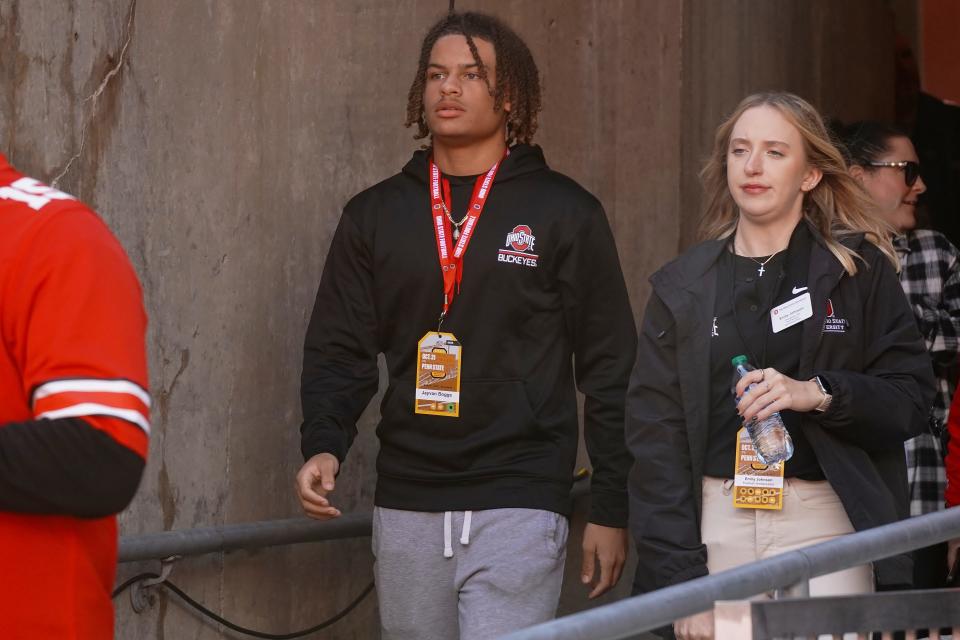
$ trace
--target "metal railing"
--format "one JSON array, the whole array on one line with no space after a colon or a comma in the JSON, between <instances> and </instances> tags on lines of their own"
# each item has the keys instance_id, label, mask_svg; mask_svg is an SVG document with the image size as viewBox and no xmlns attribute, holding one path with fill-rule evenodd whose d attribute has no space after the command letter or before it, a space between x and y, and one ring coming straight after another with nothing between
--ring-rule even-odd
<instances>
[{"instance_id":1,"label":"metal railing","mask_svg":"<svg viewBox=\"0 0 960 640\"><path fill-rule=\"evenodd\" d=\"M346 514L328 521L318 521L301 518L255 522L193 529L168 531L121 538L118 551L118 560L122 563L166 558L174 556L182 557L229 551L367 536L371 534L371 512Z\"/></svg>"},{"instance_id":2,"label":"metal railing","mask_svg":"<svg viewBox=\"0 0 960 640\"><path fill-rule=\"evenodd\" d=\"M714 610L716 623L715 636L720 639L817 638L827 634L834 639L856 633L858 640L867 640L880 632L884 639L893 637L893 631L901 631L906 640L916 640L919 631L927 631L931 637L938 637L937 629L952 630L952 635L960 639L960 589L936 589L877 593L865 595L724 602L718 602Z\"/></svg>"},{"instance_id":3,"label":"metal railing","mask_svg":"<svg viewBox=\"0 0 960 640\"><path fill-rule=\"evenodd\" d=\"M790 589L795 593L802 593L811 578L960 537L960 512L960 508L917 517L853 534L640 596L633 597L507 635L508 640L611 640L632 638L643 632L669 624L677 619L712 608L717 600L736 600L775 590ZM371 532L371 513L350 513L329 521L317 521L301 518L246 523L122 537L119 546L119 562L158 560L220 552L368 536ZM581 482L575 485L570 497L575 498L588 494L590 484Z\"/></svg>"},{"instance_id":4,"label":"metal railing","mask_svg":"<svg viewBox=\"0 0 960 640\"><path fill-rule=\"evenodd\" d=\"M114 598L129 588L131 608L140 614L156 602L155 589L160 587L173 591L188 605L203 615L236 632L257 637L304 637L333 624L352 611L373 589L373 582L347 607L332 617L310 628L283 634L274 634L248 629L219 616L168 580L175 563L185 557L239 550L247 550L295 544L370 536L372 532L372 512L346 514L330 520L322 521L300 518L252 522L182 530L177 530L122 537L119 542L118 562L125 563L160 560L160 573L142 573L125 581L113 591ZM587 470L581 470L575 476L570 496L573 501L590 493Z\"/></svg>"},{"instance_id":5,"label":"metal railing","mask_svg":"<svg viewBox=\"0 0 960 640\"><path fill-rule=\"evenodd\" d=\"M610 640L629 639L641 633L667 625L680 618L711 609L716 601L745 599L764 592L803 585L812 578L960 537L960 507L909 519L852 534L649 593L620 601L522 630L505 636L503 640Z\"/></svg>"},{"instance_id":6,"label":"metal railing","mask_svg":"<svg viewBox=\"0 0 960 640\"><path fill-rule=\"evenodd\" d=\"M192 529L169 531L122 537L119 542L118 559L121 563L163 559L247 549L252 549L312 542L370 536L372 527L372 513L367 512L346 514L334 519L321 521L299 518L253 522ZM571 499L576 499L589 494L589 481L583 480L575 482L571 493Z\"/></svg>"}]
</instances>

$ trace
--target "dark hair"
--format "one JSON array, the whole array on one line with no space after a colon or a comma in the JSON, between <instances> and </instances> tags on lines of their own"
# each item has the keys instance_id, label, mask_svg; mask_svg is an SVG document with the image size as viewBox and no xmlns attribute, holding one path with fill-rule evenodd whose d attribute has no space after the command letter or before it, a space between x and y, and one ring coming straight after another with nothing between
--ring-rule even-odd
<instances>
[{"instance_id":1,"label":"dark hair","mask_svg":"<svg viewBox=\"0 0 960 640\"><path fill-rule=\"evenodd\" d=\"M848 165L857 165L869 169L869 163L877 160L889 150L889 143L891 139L899 137L910 137L905 131L893 125L874 121L862 121L844 125L838 121L832 121L831 128L833 133L837 138L842 152Z\"/></svg>"},{"instance_id":2,"label":"dark hair","mask_svg":"<svg viewBox=\"0 0 960 640\"><path fill-rule=\"evenodd\" d=\"M512 107L507 119L507 144L531 142L538 125L538 114L541 108L541 95L538 69L529 49L520 36L497 18L476 12L451 12L431 27L422 42L417 72L409 91L405 126L417 125L418 130L415 139L426 138L430 133L424 118L423 94L430 54L437 40L446 35L461 35L465 37L481 76L488 85L490 93L495 99L494 110L500 111L508 97ZM474 38L480 38L493 44L496 60L496 83L491 88L487 70L477 51Z\"/></svg>"}]
</instances>

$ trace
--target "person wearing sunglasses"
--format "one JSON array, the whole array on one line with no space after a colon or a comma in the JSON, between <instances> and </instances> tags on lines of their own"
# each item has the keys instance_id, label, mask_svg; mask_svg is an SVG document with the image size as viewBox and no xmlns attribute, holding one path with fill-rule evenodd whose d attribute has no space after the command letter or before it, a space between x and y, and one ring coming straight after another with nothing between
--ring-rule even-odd
<instances>
[{"instance_id":1,"label":"person wearing sunglasses","mask_svg":"<svg viewBox=\"0 0 960 640\"><path fill-rule=\"evenodd\" d=\"M916 186L919 193L925 192L926 188L921 179L919 185L916 184L920 176L920 169L919 162L908 160L900 161L870 161L867 166L874 168L883 167L899 169L903 171L904 175L904 180L906 187L912 189Z\"/></svg>"},{"instance_id":2,"label":"person wearing sunglasses","mask_svg":"<svg viewBox=\"0 0 960 640\"><path fill-rule=\"evenodd\" d=\"M910 303L934 364L938 390L930 416L931 430L905 443L911 495L911 515L919 515L943 509L946 482L942 447L940 439L956 384L958 353L960 349L960 251L939 231L917 228L916 210L919 196L926 190L915 149L907 134L892 126L877 122L859 122L840 129L852 175L861 183L876 205L875 212L893 227L893 243L901 261L900 281ZM918 551L915 558L915 587L940 587L944 578L944 545Z\"/></svg>"}]
</instances>

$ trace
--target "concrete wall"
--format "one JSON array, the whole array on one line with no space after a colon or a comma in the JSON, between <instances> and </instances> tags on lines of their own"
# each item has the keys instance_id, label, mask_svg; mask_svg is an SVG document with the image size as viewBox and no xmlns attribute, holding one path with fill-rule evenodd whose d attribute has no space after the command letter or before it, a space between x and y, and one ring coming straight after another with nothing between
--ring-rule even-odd
<instances>
[{"instance_id":1,"label":"concrete wall","mask_svg":"<svg viewBox=\"0 0 960 640\"><path fill-rule=\"evenodd\" d=\"M698 174L711 149L716 128L745 96L761 90L787 90L803 96L828 117L837 117L847 121L866 119L890 120L893 116L893 14L884 3L873 0L801 0L685 0L683 63L683 103L681 199L684 223L681 233L684 245L693 242L701 204Z\"/></svg>"},{"instance_id":2,"label":"concrete wall","mask_svg":"<svg viewBox=\"0 0 960 640\"><path fill-rule=\"evenodd\" d=\"M291 486L298 466L298 381L302 338L327 248L341 207L350 195L396 171L417 145L401 124L421 34L447 8L448 0L284 0L0 0L0 128L3 148L20 168L74 193L97 208L124 243L143 281L149 314L152 390L156 400L151 458L139 495L120 521L125 534L296 516L299 512ZM692 177L719 117L749 90L773 84L794 88L826 104L886 109L886 80L873 78L872 43L888 36L863 25L870 2L614 0L459 0L458 8L479 8L502 14L527 38L541 67L546 96L540 140L552 165L580 181L604 200L638 315L648 293L646 277L691 237L698 191ZM370 580L369 541L365 539L188 559L178 563L172 578L192 595L233 621L273 633L307 627L343 608ZM125 598L118 600L118 638L221 638L221 634L165 596L142 616L132 613ZM371 508L378 398L366 413L335 497L346 512ZM370 598L324 637L375 638L375 598ZM572 540L562 612L584 607L577 540ZM121 566L120 578L155 565ZM853 79L834 68L839 60L849 65Z\"/></svg>"}]
</instances>

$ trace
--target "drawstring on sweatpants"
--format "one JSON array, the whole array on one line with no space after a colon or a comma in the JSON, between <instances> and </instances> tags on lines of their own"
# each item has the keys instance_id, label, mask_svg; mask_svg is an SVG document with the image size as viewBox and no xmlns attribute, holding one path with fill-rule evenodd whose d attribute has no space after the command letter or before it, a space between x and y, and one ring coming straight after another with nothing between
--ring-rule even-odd
<instances>
[{"instance_id":1,"label":"drawstring on sweatpants","mask_svg":"<svg viewBox=\"0 0 960 640\"><path fill-rule=\"evenodd\" d=\"M461 533L461 537L460 541L461 545L469 545L470 537L469 539L472 517L472 511L465 511L463 525Z\"/></svg>"},{"instance_id":2,"label":"drawstring on sweatpants","mask_svg":"<svg viewBox=\"0 0 960 640\"><path fill-rule=\"evenodd\" d=\"M444 514L444 549L443 554L445 558L449 558L453 557L452 537L452 512L447 510ZM465 511L460 540L461 545L469 545L472 520L472 511Z\"/></svg>"},{"instance_id":3,"label":"drawstring on sweatpants","mask_svg":"<svg viewBox=\"0 0 960 640\"><path fill-rule=\"evenodd\" d=\"M444 550L443 554L445 558L449 558L453 556L453 552L451 539L452 519L452 512L446 511L444 514Z\"/></svg>"}]
</instances>

